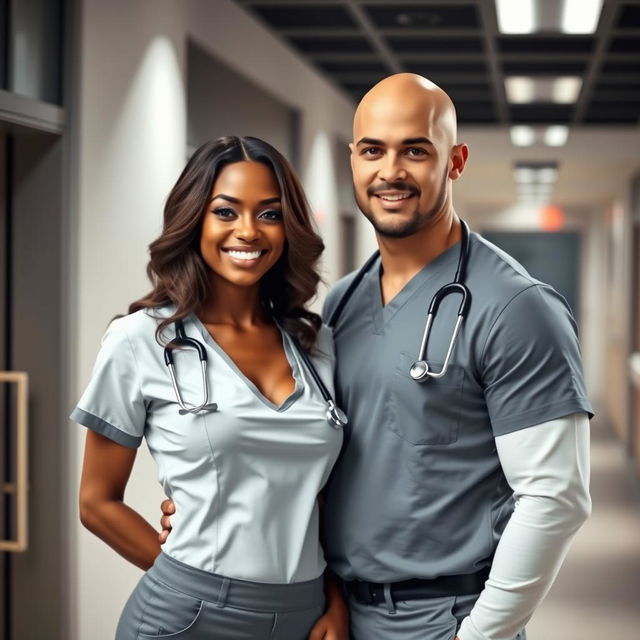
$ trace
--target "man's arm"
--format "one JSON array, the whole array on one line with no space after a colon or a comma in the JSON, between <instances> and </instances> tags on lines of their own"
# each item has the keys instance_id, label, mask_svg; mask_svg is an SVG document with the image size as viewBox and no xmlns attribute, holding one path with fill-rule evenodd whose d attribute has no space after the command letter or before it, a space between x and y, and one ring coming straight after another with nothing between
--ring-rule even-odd
<instances>
[{"instance_id":1,"label":"man's arm","mask_svg":"<svg viewBox=\"0 0 640 640\"><path fill-rule=\"evenodd\" d=\"M550 588L559 570L574 535L590 513L591 505L589 493L589 428L587 414L579 413L496 437L497 452L506 477L514 492L516 506L497 547L490 575L484 589L468 617L463 620L459 633L459 640L512 640L527 622Z\"/></svg>"}]
</instances>

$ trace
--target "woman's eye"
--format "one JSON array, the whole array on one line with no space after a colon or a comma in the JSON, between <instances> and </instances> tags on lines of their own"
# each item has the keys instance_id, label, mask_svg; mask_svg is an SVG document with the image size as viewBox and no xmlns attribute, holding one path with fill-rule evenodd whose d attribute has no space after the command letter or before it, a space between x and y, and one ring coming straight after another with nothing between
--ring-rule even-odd
<instances>
[{"instance_id":1,"label":"woman's eye","mask_svg":"<svg viewBox=\"0 0 640 640\"><path fill-rule=\"evenodd\" d=\"M235 217L235 211L228 207L218 207L213 210L213 212L215 215L223 219L229 219Z\"/></svg>"},{"instance_id":2,"label":"woman's eye","mask_svg":"<svg viewBox=\"0 0 640 640\"><path fill-rule=\"evenodd\" d=\"M267 210L260 214L259 219L265 219L271 221L276 221L281 220L283 216L281 211L277 210Z\"/></svg>"}]
</instances>

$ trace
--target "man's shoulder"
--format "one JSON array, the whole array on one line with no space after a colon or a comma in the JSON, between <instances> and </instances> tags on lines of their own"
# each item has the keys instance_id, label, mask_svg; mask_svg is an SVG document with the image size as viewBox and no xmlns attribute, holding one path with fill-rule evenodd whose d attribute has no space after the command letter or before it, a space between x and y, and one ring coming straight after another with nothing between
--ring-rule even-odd
<instances>
[{"instance_id":1,"label":"man's shoulder","mask_svg":"<svg viewBox=\"0 0 640 640\"><path fill-rule=\"evenodd\" d=\"M327 294L322 311L323 322L327 323L350 286L359 273L360 269L356 269L340 279L332 286Z\"/></svg>"},{"instance_id":2,"label":"man's shoulder","mask_svg":"<svg viewBox=\"0 0 640 640\"><path fill-rule=\"evenodd\" d=\"M536 279L513 257L475 232L472 237L467 281L471 289L481 293L482 297L488 302L499 304L508 300L529 288L536 287L548 288L546 284Z\"/></svg>"}]
</instances>

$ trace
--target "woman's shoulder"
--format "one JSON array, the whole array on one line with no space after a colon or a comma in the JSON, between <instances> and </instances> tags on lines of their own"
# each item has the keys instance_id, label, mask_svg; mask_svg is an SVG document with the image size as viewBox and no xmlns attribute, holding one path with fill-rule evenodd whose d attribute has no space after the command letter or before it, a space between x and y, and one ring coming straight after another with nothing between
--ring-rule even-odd
<instances>
[{"instance_id":1,"label":"woman's shoulder","mask_svg":"<svg viewBox=\"0 0 640 640\"><path fill-rule=\"evenodd\" d=\"M116 333L137 341L143 339L150 339L155 341L155 332L160 322L171 314L173 309L173 305L164 305L166 306L151 308L145 308L129 314L117 317L111 322L106 333Z\"/></svg>"}]
</instances>

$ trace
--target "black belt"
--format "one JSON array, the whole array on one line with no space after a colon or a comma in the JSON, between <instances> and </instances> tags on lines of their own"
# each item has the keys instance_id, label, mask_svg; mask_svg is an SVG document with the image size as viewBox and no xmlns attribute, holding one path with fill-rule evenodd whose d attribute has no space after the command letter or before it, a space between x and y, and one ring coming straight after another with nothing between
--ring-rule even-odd
<instances>
[{"instance_id":1,"label":"black belt","mask_svg":"<svg viewBox=\"0 0 640 640\"><path fill-rule=\"evenodd\" d=\"M412 579L404 581L389 583L390 593L393 601L475 594L481 592L489 575L490 567L487 567L475 573L443 576L432 579ZM356 580L344 582L346 591L362 604L375 604L385 602L385 596L384 592L385 584Z\"/></svg>"}]
</instances>

